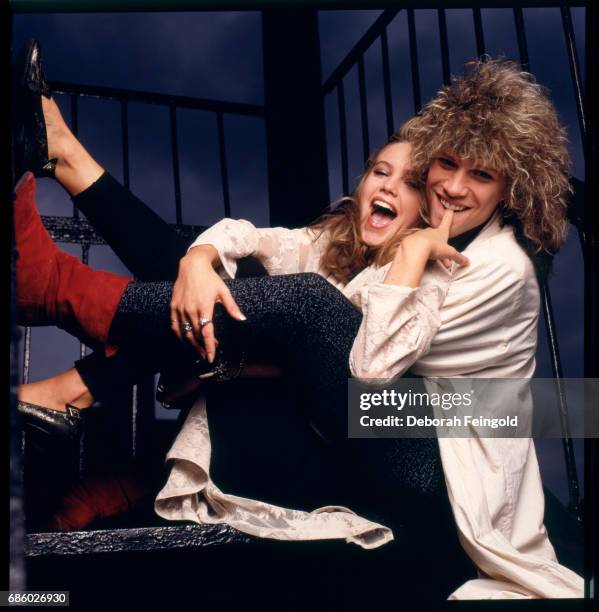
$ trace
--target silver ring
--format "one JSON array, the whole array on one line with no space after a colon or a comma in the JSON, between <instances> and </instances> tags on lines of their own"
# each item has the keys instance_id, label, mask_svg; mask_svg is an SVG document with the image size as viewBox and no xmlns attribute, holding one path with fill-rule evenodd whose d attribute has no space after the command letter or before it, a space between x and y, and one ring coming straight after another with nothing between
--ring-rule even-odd
<instances>
[{"instance_id":1,"label":"silver ring","mask_svg":"<svg viewBox=\"0 0 599 612\"><path fill-rule=\"evenodd\" d=\"M203 317L201 317L199 321L200 325L202 328L206 325L213 322L211 321L213 320Z\"/></svg>"},{"instance_id":2,"label":"silver ring","mask_svg":"<svg viewBox=\"0 0 599 612\"><path fill-rule=\"evenodd\" d=\"M185 322L183 325L183 329L186 333L189 332L193 331L193 327L189 322Z\"/></svg>"}]
</instances>

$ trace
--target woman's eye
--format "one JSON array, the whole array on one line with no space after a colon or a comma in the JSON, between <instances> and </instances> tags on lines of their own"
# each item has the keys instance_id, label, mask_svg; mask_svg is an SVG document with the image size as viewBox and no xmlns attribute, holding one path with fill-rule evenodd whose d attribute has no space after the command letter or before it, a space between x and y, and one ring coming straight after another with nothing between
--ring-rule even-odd
<instances>
[{"instance_id":1,"label":"woman's eye","mask_svg":"<svg viewBox=\"0 0 599 612\"><path fill-rule=\"evenodd\" d=\"M407 186L414 190L420 190L420 185L417 181L413 180L406 180L404 181Z\"/></svg>"},{"instance_id":2,"label":"woman's eye","mask_svg":"<svg viewBox=\"0 0 599 612\"><path fill-rule=\"evenodd\" d=\"M388 176L388 173L385 171L380 169L376 169L372 172L376 175L379 176Z\"/></svg>"},{"instance_id":3,"label":"woman's eye","mask_svg":"<svg viewBox=\"0 0 599 612\"><path fill-rule=\"evenodd\" d=\"M475 170L474 173L477 177L486 181L492 180L493 176L487 172L482 170Z\"/></svg>"}]
</instances>

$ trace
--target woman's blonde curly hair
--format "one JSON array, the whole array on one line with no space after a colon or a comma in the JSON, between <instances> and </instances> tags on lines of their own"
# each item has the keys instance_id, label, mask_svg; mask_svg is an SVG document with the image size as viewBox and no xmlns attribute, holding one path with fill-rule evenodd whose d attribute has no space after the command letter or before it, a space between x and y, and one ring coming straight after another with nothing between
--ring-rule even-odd
<instances>
[{"instance_id":1,"label":"woman's blonde curly hair","mask_svg":"<svg viewBox=\"0 0 599 612\"><path fill-rule=\"evenodd\" d=\"M340 282L346 284L357 274L370 265L381 266L391 260L402 238L421 227L425 227L424 215L417 227L401 230L380 246L370 246L364 243L361 238L360 211L359 203L361 189L379 155L387 145L405 141L396 132L384 146L371 153L365 164L364 169L354 190L349 196L345 196L336 202L337 206L331 211L318 218L310 226L319 236L326 231L329 240L321 258L320 265L327 276L331 276ZM425 211L424 192L422 192L421 214Z\"/></svg>"},{"instance_id":2,"label":"woman's blonde curly hair","mask_svg":"<svg viewBox=\"0 0 599 612\"><path fill-rule=\"evenodd\" d=\"M569 159L565 129L560 125L556 111L543 87L537 84L532 75L519 69L514 63L503 60L477 61L466 63L465 77L453 79L451 85L443 87L437 96L429 102L419 114L405 123L391 139L406 140L412 144L413 170L424 183L431 161L442 152L452 153L462 158L473 159L502 173L506 180L506 193L500 209L504 222L515 225L528 241L534 252L556 253L566 237L566 195L570 189L568 173Z\"/></svg>"}]
</instances>

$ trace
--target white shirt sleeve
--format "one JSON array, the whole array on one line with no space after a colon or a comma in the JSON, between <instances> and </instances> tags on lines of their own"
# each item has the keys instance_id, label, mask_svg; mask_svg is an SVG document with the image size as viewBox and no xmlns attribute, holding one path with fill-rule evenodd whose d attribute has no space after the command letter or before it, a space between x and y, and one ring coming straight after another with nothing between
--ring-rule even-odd
<instances>
[{"instance_id":1,"label":"white shirt sleeve","mask_svg":"<svg viewBox=\"0 0 599 612\"><path fill-rule=\"evenodd\" d=\"M237 260L247 256L255 256L264 266L270 275L299 273L303 271L312 240L311 232L306 228L296 229L278 228L257 228L250 222L246 220L238 220L226 218L220 221L199 235L189 248L205 244L212 245L217 251L221 262L225 271L229 277L234 278L237 271Z\"/></svg>"},{"instance_id":2,"label":"white shirt sleeve","mask_svg":"<svg viewBox=\"0 0 599 612\"><path fill-rule=\"evenodd\" d=\"M364 379L374 378L388 380L401 375L423 354L427 352L441 323L439 311L446 293L446 287L436 285L416 288L381 283L363 287L359 294L360 308L363 314L363 319L350 354L350 369L353 376Z\"/></svg>"},{"instance_id":3,"label":"white shirt sleeve","mask_svg":"<svg viewBox=\"0 0 599 612\"><path fill-rule=\"evenodd\" d=\"M428 267L418 288L377 283L361 288L357 301L364 317L350 355L350 370L358 378L394 379L413 366L413 372L420 375L446 377L475 375L484 370L488 377L505 376L504 369L509 368L514 374L528 376L531 365L529 358L536 345L536 325L538 309L538 288L535 282L524 283L524 278L535 272L509 262L472 257L468 268L454 267L450 273L438 263Z\"/></svg>"}]
</instances>

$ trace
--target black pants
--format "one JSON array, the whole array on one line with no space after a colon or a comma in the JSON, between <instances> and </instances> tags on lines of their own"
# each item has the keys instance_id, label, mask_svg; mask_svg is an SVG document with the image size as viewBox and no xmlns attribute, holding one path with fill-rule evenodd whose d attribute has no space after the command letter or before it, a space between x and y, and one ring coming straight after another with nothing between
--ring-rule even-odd
<instances>
[{"instance_id":1,"label":"black pants","mask_svg":"<svg viewBox=\"0 0 599 612\"><path fill-rule=\"evenodd\" d=\"M295 274L282 276L226 280L234 298L248 319L245 323L236 322L217 304L214 317L215 330L222 347L234 344L242 331L247 346L267 346L271 356L281 360L300 383L297 388L306 415L325 436L367 480L371 491L387 490L396 503L400 499L404 508L414 507L413 499L426 499L442 490L442 473L436 440L424 439L347 440L347 401L348 357L363 315L340 292L318 274ZM173 359L172 355L183 349L170 330L169 305L173 279L176 275L179 258L187 251L187 241L181 238L160 218L106 173L87 190L73 199L76 204L134 274L143 281L131 283L124 294L111 330L111 337L121 348L117 357L109 359L96 356L84 359L77 366L94 394L94 386L124 381L149 370L155 371ZM161 258L148 257L152 245L160 245Z\"/></svg>"}]
</instances>

